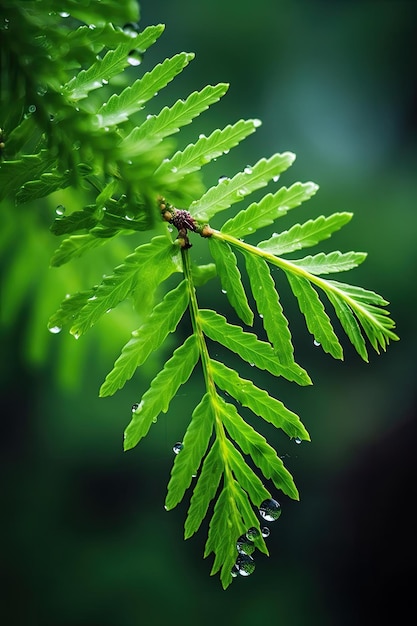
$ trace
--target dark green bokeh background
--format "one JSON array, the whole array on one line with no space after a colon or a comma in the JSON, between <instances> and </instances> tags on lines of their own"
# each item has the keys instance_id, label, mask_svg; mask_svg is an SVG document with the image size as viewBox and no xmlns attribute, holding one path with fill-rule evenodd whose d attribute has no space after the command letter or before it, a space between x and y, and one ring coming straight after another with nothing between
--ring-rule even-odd
<instances>
[{"instance_id":1,"label":"dark green bokeh background","mask_svg":"<svg viewBox=\"0 0 417 626\"><path fill-rule=\"evenodd\" d=\"M302 417L313 443L297 446L270 430L262 430L282 452L300 490L300 504L282 498L283 512L269 539L271 558L259 556L253 577L236 580L227 592L222 591L218 577L209 578L211 559L202 560L206 528L190 541L182 541L186 504L167 514L163 506L172 458L171 445L181 437L199 393L198 380L177 399L172 411L159 419L148 439L130 453L122 453L122 432L130 417L130 406L147 388L150 372L140 373L115 398L98 400L97 390L117 353L111 324L86 347L69 338L47 334L48 309L33 322L30 298L12 323L2 325L2 545L1 624L33 626L105 626L219 624L240 625L339 626L386 622L403 624L412 598L411 577L416 557L412 510L415 493L415 352L417 185L416 2L373 1L175 0L143 0L141 26L165 22L167 31L145 58L140 71L181 50L196 52L196 59L162 97L173 101L209 83L231 82L226 98L197 122L197 133L244 118L257 117L264 123L258 132L205 175L206 184L275 152L289 150L298 154L296 163L282 178L282 184L313 179L321 188L317 196L290 216L290 222L346 209L355 213L353 221L332 239L332 248L369 251L367 262L345 278L386 296L401 339L380 356L371 354L370 364L363 364L346 343L346 361L337 363L313 345L295 308L288 304L299 362L309 370L315 385L307 390L261 377L257 378ZM44 336L48 358L28 359L33 333ZM53 214L53 205L43 201L35 207L45 222L45 247L56 245L46 228ZM72 286L58 277L51 283L56 304ZM223 305L218 283L201 303ZM24 213L16 216L30 226L32 217ZM205 251L197 244L192 253L204 257ZM108 347L99 344L107 336Z\"/></svg>"}]
</instances>

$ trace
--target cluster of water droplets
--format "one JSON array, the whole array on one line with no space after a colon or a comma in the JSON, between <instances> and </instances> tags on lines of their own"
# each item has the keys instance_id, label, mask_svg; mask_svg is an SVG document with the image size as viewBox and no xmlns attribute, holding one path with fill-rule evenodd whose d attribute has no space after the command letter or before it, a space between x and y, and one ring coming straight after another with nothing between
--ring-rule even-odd
<instances>
[{"instance_id":1,"label":"cluster of water droplets","mask_svg":"<svg viewBox=\"0 0 417 626\"><path fill-rule=\"evenodd\" d=\"M260 528L252 527L247 530L245 534L241 535L236 542L236 547L238 555L235 563L231 571L232 578L239 576L246 577L252 574L255 569L255 562L252 556L256 548L255 541L261 536L265 539L270 536L270 531L269 527L265 526ZM276 521L281 516L281 504L276 500L271 498L263 501L259 508L259 514L265 521L270 522Z\"/></svg>"}]
</instances>

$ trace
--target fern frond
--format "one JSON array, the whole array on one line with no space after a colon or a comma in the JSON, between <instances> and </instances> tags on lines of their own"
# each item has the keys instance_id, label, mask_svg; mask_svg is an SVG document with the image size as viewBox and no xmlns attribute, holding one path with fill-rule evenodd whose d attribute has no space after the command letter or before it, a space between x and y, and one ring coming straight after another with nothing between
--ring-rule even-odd
<instances>
[{"instance_id":1,"label":"fern frond","mask_svg":"<svg viewBox=\"0 0 417 626\"><path fill-rule=\"evenodd\" d=\"M163 368L153 380L148 390L143 396L140 402L132 407L132 420L126 428L124 435L124 449L128 450L136 446L147 433L152 424L156 421L161 412L167 412L171 400L176 394L180 386L188 380L197 362L199 355L196 339L193 334L179 347L174 351L173 355L165 364Z\"/></svg>"},{"instance_id":2,"label":"fern frond","mask_svg":"<svg viewBox=\"0 0 417 626\"><path fill-rule=\"evenodd\" d=\"M246 324L251 326L253 322L253 313L249 306L237 264L237 260L235 255L228 244L214 239L209 239L209 248L215 262L218 275L220 279L223 293L227 294L227 298L241 320Z\"/></svg>"},{"instance_id":3,"label":"fern frond","mask_svg":"<svg viewBox=\"0 0 417 626\"><path fill-rule=\"evenodd\" d=\"M335 231L339 229L351 220L353 213L344 212L342 213L336 213L328 217L321 216L313 220L309 220L302 225L297 224L287 231L273 235L268 241L261 241L258 245L259 248L275 256L279 256L302 248L314 246L321 241L331 236Z\"/></svg>"},{"instance_id":4,"label":"fern frond","mask_svg":"<svg viewBox=\"0 0 417 626\"><path fill-rule=\"evenodd\" d=\"M242 200L248 195L254 191L267 185L267 183L290 166L295 159L295 155L289 152L281 154L276 154L268 159L262 159L253 166L247 166L243 172L240 172L230 179L224 179L217 185L209 189L200 199L193 202L190 206L190 211L195 218L202 222L207 222L219 212L228 208L233 204Z\"/></svg>"},{"instance_id":5,"label":"fern frond","mask_svg":"<svg viewBox=\"0 0 417 626\"><path fill-rule=\"evenodd\" d=\"M288 380L296 382L301 385L307 385L311 384L310 378L303 368L295 363L287 365L281 364L277 359L273 349L269 343L259 340L255 334L244 332L242 328L228 323L224 317L211 310L201 309L199 313L202 328L205 334L211 339L223 345L240 356L245 361L256 366L259 369L268 371L275 376L283 376Z\"/></svg>"},{"instance_id":6,"label":"fern frond","mask_svg":"<svg viewBox=\"0 0 417 626\"><path fill-rule=\"evenodd\" d=\"M333 251L333 252L326 254L322 252L313 256L309 255L301 259L292 259L291 263L312 274L320 275L323 274L335 273L350 270L362 263L366 258L368 254L355 252L342 253L339 251Z\"/></svg>"},{"instance_id":7,"label":"fern frond","mask_svg":"<svg viewBox=\"0 0 417 626\"><path fill-rule=\"evenodd\" d=\"M131 378L138 367L145 362L149 355L161 345L169 333L175 330L188 304L188 293L185 279L174 289L167 294L162 301L157 305L149 316L147 321L137 330L132 332L132 338L124 347L120 356L115 362L113 370L109 373L100 389L100 397L112 395L119 389Z\"/></svg>"},{"instance_id":8,"label":"fern frond","mask_svg":"<svg viewBox=\"0 0 417 626\"><path fill-rule=\"evenodd\" d=\"M154 237L149 244L144 244L138 248L126 258L123 264L115 268L114 274L105 277L92 296L76 316L70 331L77 338L83 334L98 321L101 316L112 309L134 292L139 281L144 292L152 294L158 285L174 272L181 270L179 246L166 247L166 236Z\"/></svg>"},{"instance_id":9,"label":"fern frond","mask_svg":"<svg viewBox=\"0 0 417 626\"><path fill-rule=\"evenodd\" d=\"M226 126L223 130L217 129L207 137L202 135L195 144L189 144L184 151L178 151L173 156L162 163L157 170L155 174L165 176L174 172L176 176L184 176L193 172L225 153L237 145L245 138L255 131L256 127L260 125L258 120L240 120L236 124Z\"/></svg>"},{"instance_id":10,"label":"fern frond","mask_svg":"<svg viewBox=\"0 0 417 626\"><path fill-rule=\"evenodd\" d=\"M130 35L125 35L125 42L120 44L113 50L109 50L102 59L99 59L86 70L82 70L63 87L63 94L69 99L73 101L78 101L87 97L90 91L100 88L108 81L122 71L129 65L129 54L132 50L132 47L142 53L155 42L164 29L159 26L149 26L132 41Z\"/></svg>"},{"instance_id":11,"label":"fern frond","mask_svg":"<svg viewBox=\"0 0 417 626\"><path fill-rule=\"evenodd\" d=\"M243 237L251 234L255 232L259 229L271 225L278 218L284 215L291 209L298 206L303 202L312 197L317 191L319 187L314 183L309 182L305 183L294 183L290 188L282 187L274 194L268 194L258 203L252 203L248 208L241 211L234 217L225 222L220 231L237 237Z\"/></svg>"},{"instance_id":12,"label":"fern frond","mask_svg":"<svg viewBox=\"0 0 417 626\"><path fill-rule=\"evenodd\" d=\"M218 101L226 92L228 88L228 84L220 84L216 86L208 86L199 92L193 92L185 101L181 100L177 101L171 108L165 106L158 115L151 115L138 127L133 130L122 142L120 148L126 157L132 158L137 154L149 148L168 136L178 132L181 127L190 123L194 118L198 116L212 104Z\"/></svg>"},{"instance_id":13,"label":"fern frond","mask_svg":"<svg viewBox=\"0 0 417 626\"><path fill-rule=\"evenodd\" d=\"M176 54L173 58L166 59L163 63L156 66L152 70L136 81L131 86L127 86L120 94L113 94L107 102L104 102L97 112L100 127L107 127L119 124L128 121L131 115L142 109L144 104L150 100L178 74L183 70L194 57L193 54L186 53Z\"/></svg>"}]
</instances>

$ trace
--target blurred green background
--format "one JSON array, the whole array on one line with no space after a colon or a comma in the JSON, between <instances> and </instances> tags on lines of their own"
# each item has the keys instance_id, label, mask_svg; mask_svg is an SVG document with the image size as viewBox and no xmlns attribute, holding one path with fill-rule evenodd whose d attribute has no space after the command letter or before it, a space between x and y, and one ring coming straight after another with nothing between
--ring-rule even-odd
<instances>
[{"instance_id":1,"label":"blurred green background","mask_svg":"<svg viewBox=\"0 0 417 626\"><path fill-rule=\"evenodd\" d=\"M97 274L116 265L127 251L127 242L101 256L98 270L93 257L72 269L49 270L47 263L57 243L47 229L60 201L73 211L83 199L76 191L2 214L1 321L2 357L2 582L1 623L22 626L104 626L220 624L240 625L339 626L386 622L404 624L412 598L411 578L416 556L413 517L416 471L415 317L416 301L417 159L416 2L341 0L325 1L235 0L142 0L140 26L165 22L166 31L133 76L181 50L196 52L196 59L162 95L161 106L211 83L230 82L229 94L199 120L189 139L242 118L261 118L262 128L204 174L207 186L264 156L289 150L298 154L296 164L282 176L281 184L311 180L321 185L318 194L282 225L335 211L354 211L354 220L333 238L329 249L368 251L366 264L346 275L346 280L377 291L387 298L401 339L380 356L371 353L370 364L363 363L345 341L345 362L336 362L313 345L300 316L290 300L285 307L291 322L298 360L310 373L315 384L306 390L258 374L257 382L270 390L301 416L313 441L299 446L260 425L284 459L300 490L300 504L282 498L283 513L269 539L270 557L258 556L256 572L249 578L236 580L225 593L217 576L210 578L211 559L202 560L207 527L186 543L182 538L187 502L168 514L163 506L173 456L172 445L181 438L200 390L198 379L182 390L169 414L160 417L147 439L131 452L122 453L122 432L130 418L130 406L141 397L158 365L157 357L112 399L97 399L98 388L136 322L128 306L114 312L78 343L70 336L49 334L45 324L65 294L81 287L75 270L81 268L87 285L97 281ZM217 282L210 293L201 296L202 305L226 306ZM192 253L204 260L205 248L196 243Z\"/></svg>"}]
</instances>

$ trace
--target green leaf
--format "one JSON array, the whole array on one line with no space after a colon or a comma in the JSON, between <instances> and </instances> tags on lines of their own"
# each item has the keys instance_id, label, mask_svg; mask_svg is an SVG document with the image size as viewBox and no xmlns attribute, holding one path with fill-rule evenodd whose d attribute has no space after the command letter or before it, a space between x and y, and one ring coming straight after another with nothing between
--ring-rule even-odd
<instances>
[{"instance_id":1,"label":"green leaf","mask_svg":"<svg viewBox=\"0 0 417 626\"><path fill-rule=\"evenodd\" d=\"M152 98L178 74L183 70L194 57L194 54L182 53L174 56L155 66L151 71L146 73L143 77L127 87L119 94L113 94L108 101L103 104L97 112L100 127L113 126L127 121L132 114L142 109L144 104Z\"/></svg>"},{"instance_id":2,"label":"green leaf","mask_svg":"<svg viewBox=\"0 0 417 626\"><path fill-rule=\"evenodd\" d=\"M124 347L112 370L107 376L100 390L100 397L112 395L119 389L131 378L138 367L145 362L149 355L163 343L168 334L175 330L188 305L188 294L187 281L183 280L177 287L166 294L164 298L154 309L144 324L137 330L132 332L132 338Z\"/></svg>"},{"instance_id":3,"label":"green leaf","mask_svg":"<svg viewBox=\"0 0 417 626\"><path fill-rule=\"evenodd\" d=\"M163 30L160 26L150 26L137 36L134 40L126 35L126 41L113 50L109 50L102 59L98 60L94 63L86 70L82 70L63 87L63 94L71 100L76 101L86 98L89 92L103 86L103 79L108 81L122 71L129 65L128 60L128 54L133 49L137 50L142 53L159 37Z\"/></svg>"},{"instance_id":4,"label":"green leaf","mask_svg":"<svg viewBox=\"0 0 417 626\"><path fill-rule=\"evenodd\" d=\"M313 196L318 191L318 185L312 182L302 183L296 182L290 188L282 187L274 194L268 194L263 197L261 201L252 203L248 208L241 211L235 216L227 221L221 228L221 232L238 237L243 237L251 234L259 229L270 225L278 218L286 214L291 209L298 206L303 202Z\"/></svg>"},{"instance_id":5,"label":"green leaf","mask_svg":"<svg viewBox=\"0 0 417 626\"><path fill-rule=\"evenodd\" d=\"M333 251L333 252L326 254L322 252L313 256L309 255L301 259L291 259L291 263L314 275L342 272L343 271L347 271L361 264L366 258L367 254L365 253L352 252L342 253L339 251Z\"/></svg>"},{"instance_id":6,"label":"green leaf","mask_svg":"<svg viewBox=\"0 0 417 626\"><path fill-rule=\"evenodd\" d=\"M320 241L330 237L333 232L337 230L350 221L353 215L352 213L342 212L344 213L336 213L328 217L321 216L314 220L309 220L302 225L298 224L294 225L290 230L278 234L274 234L269 240L263 241L258 244L259 248L270 253L278 256L303 248L316 245Z\"/></svg>"},{"instance_id":7,"label":"green leaf","mask_svg":"<svg viewBox=\"0 0 417 626\"><path fill-rule=\"evenodd\" d=\"M209 527L208 537L205 548L204 557L206 557L214 551L215 557L211 572L211 576L222 568L221 579L224 590L232 581L231 570L236 560L237 555L236 550L236 542L239 536L247 530L237 509L235 498L235 494L239 487L237 483L228 483L221 492L214 508L214 512Z\"/></svg>"},{"instance_id":8,"label":"green leaf","mask_svg":"<svg viewBox=\"0 0 417 626\"><path fill-rule=\"evenodd\" d=\"M266 441L266 440L241 418L234 405L221 401L220 406L221 413L226 429L231 437L240 447L244 453L250 456L255 464L262 472L266 479L271 479L275 486L291 498L299 500L299 494L292 477L275 451Z\"/></svg>"},{"instance_id":9,"label":"green leaf","mask_svg":"<svg viewBox=\"0 0 417 626\"><path fill-rule=\"evenodd\" d=\"M355 286L343 284L335 281L326 281L325 286L331 288L336 295L340 295L354 312L374 349L378 352L380 346L384 351L390 340L399 340L398 336L392 331L395 326L394 321L390 318L387 310L381 308L389 303L377 293Z\"/></svg>"},{"instance_id":10,"label":"green leaf","mask_svg":"<svg viewBox=\"0 0 417 626\"><path fill-rule=\"evenodd\" d=\"M222 241L214 238L209 238L209 248L215 262L218 276L219 276L223 291L227 294L227 298L241 320L246 324L251 326L253 322L253 313L250 308L247 299L242 282L240 271L239 271L236 257L228 243Z\"/></svg>"},{"instance_id":11,"label":"green leaf","mask_svg":"<svg viewBox=\"0 0 417 626\"><path fill-rule=\"evenodd\" d=\"M131 295L139 283L146 297L152 296L157 286L174 272L182 271L180 249L177 244L171 244L164 235L153 238L150 243L141 245L131 254L126 257L124 263L116 267L113 274L104 278L102 282L95 291L94 296L90 298L78 315L70 331L77 338L84 333L97 322L100 317Z\"/></svg>"},{"instance_id":12,"label":"green leaf","mask_svg":"<svg viewBox=\"0 0 417 626\"><path fill-rule=\"evenodd\" d=\"M241 327L229 324L224 317L210 310L201 309L199 313L200 322L204 332L209 338L223 345L240 356L244 360L260 369L265 370L276 376L283 376L289 380L294 381L301 385L306 385L311 384L311 380L305 370L296 364L288 366L280 364L270 344L257 339L256 335L249 333L243 331Z\"/></svg>"},{"instance_id":13,"label":"green leaf","mask_svg":"<svg viewBox=\"0 0 417 626\"><path fill-rule=\"evenodd\" d=\"M39 177L54 166L56 159L48 150L41 150L38 154L30 155L25 155L17 160L0 162L0 201L8 196L14 197L22 186L30 181Z\"/></svg>"},{"instance_id":14,"label":"green leaf","mask_svg":"<svg viewBox=\"0 0 417 626\"><path fill-rule=\"evenodd\" d=\"M176 177L189 174L199 169L210 161L219 157L225 152L236 146L241 141L253 132L259 124L259 120L240 120L236 124L226 126L223 130L217 129L208 137L203 136L194 144L189 144L184 151L179 151L174 154L172 158L168 159L160 165L155 174L166 176L166 175L174 172Z\"/></svg>"},{"instance_id":15,"label":"green leaf","mask_svg":"<svg viewBox=\"0 0 417 626\"><path fill-rule=\"evenodd\" d=\"M61 172L57 169L52 170L54 171L42 173L39 179L26 182L20 189L16 195L16 200L17 204L22 204L48 195L58 190L63 189L69 186L73 183L74 173L69 171ZM84 164L78 164L76 167L78 171L78 176L84 177L88 175L92 170L91 166Z\"/></svg>"},{"instance_id":16,"label":"green leaf","mask_svg":"<svg viewBox=\"0 0 417 626\"><path fill-rule=\"evenodd\" d=\"M89 233L87 234L73 235L63 241L53 255L50 263L52 267L58 267L72 260L81 256L87 252L106 243L106 238L99 238Z\"/></svg>"},{"instance_id":17,"label":"green leaf","mask_svg":"<svg viewBox=\"0 0 417 626\"><path fill-rule=\"evenodd\" d=\"M214 379L216 384L241 404L249 409L255 414L261 417L266 421L281 429L291 438L297 438L303 440L310 441L310 436L297 415L285 407L282 403L271 396L265 391L257 387L249 380L241 378L237 373L220 362L211 359L211 365Z\"/></svg>"},{"instance_id":18,"label":"green leaf","mask_svg":"<svg viewBox=\"0 0 417 626\"><path fill-rule=\"evenodd\" d=\"M214 415L209 394L206 394L193 412L191 420L184 437L182 450L176 455L171 473L171 477L168 486L168 491L165 503L165 507L169 510L175 507L182 499L198 470L208 447L213 428L214 420Z\"/></svg>"},{"instance_id":19,"label":"green leaf","mask_svg":"<svg viewBox=\"0 0 417 626\"><path fill-rule=\"evenodd\" d=\"M323 305L317 293L306 278L291 273L286 271L287 278L291 288L298 301L300 309L304 315L308 329L315 339L322 347L324 351L331 354L334 358L343 359L343 351L338 339L334 331L329 318L326 313Z\"/></svg>"},{"instance_id":20,"label":"green leaf","mask_svg":"<svg viewBox=\"0 0 417 626\"><path fill-rule=\"evenodd\" d=\"M259 506L264 500L269 498L272 496L265 487L260 479L250 467L246 463L243 457L231 442L230 440L226 439L226 444L229 462L238 483L248 494L252 502L255 506ZM257 526L258 520L256 520L254 526Z\"/></svg>"},{"instance_id":21,"label":"green leaf","mask_svg":"<svg viewBox=\"0 0 417 626\"><path fill-rule=\"evenodd\" d=\"M252 167L248 166L244 171L237 174L231 179L224 179L217 185L211 188L198 200L192 202L189 209L194 218L202 222L207 222L215 215L219 212L228 208L233 204L240 201L245 197L254 191L267 185L270 180L277 176L291 165L295 159L295 155L289 152L281 154L276 154L268 159L264 158L260 160Z\"/></svg>"},{"instance_id":22,"label":"green leaf","mask_svg":"<svg viewBox=\"0 0 417 626\"><path fill-rule=\"evenodd\" d=\"M120 148L125 158L129 158L141 153L146 149L149 149L164 138L179 131L181 127L190 123L193 119L204 111L212 104L220 99L228 89L228 84L219 84L216 86L207 86L199 92L193 92L185 101L179 100L170 108L165 106L158 115L148 117L139 127L134 129L121 143Z\"/></svg>"},{"instance_id":23,"label":"green leaf","mask_svg":"<svg viewBox=\"0 0 417 626\"><path fill-rule=\"evenodd\" d=\"M223 466L220 455L218 439L216 439L204 460L201 470L190 501L190 505L184 527L185 532L184 536L187 540L198 530L207 513L210 503L215 496L218 488L223 471Z\"/></svg>"},{"instance_id":24,"label":"green leaf","mask_svg":"<svg viewBox=\"0 0 417 626\"><path fill-rule=\"evenodd\" d=\"M368 362L368 356L364 338L363 337L358 323L353 312L343 299L333 292L326 290L326 294L333 306L336 314L341 324L352 344L364 361Z\"/></svg>"},{"instance_id":25,"label":"green leaf","mask_svg":"<svg viewBox=\"0 0 417 626\"><path fill-rule=\"evenodd\" d=\"M139 442L148 432L154 420L162 412L166 413L172 399L176 394L180 386L188 380L198 360L199 355L196 338L193 334L178 348L174 351L173 355L165 364L163 368L152 381L150 387L144 394L138 407L132 414L132 419L125 431L124 450L128 450L136 446Z\"/></svg>"},{"instance_id":26,"label":"green leaf","mask_svg":"<svg viewBox=\"0 0 417 626\"><path fill-rule=\"evenodd\" d=\"M261 258L252 254L244 253L247 272L249 277L252 291L254 297L257 305L258 311L263 320L263 324L269 340L273 346L276 355L279 361L285 365L290 365L294 363L294 358L292 341L287 319L284 315L277 291L267 263Z\"/></svg>"}]
</instances>

